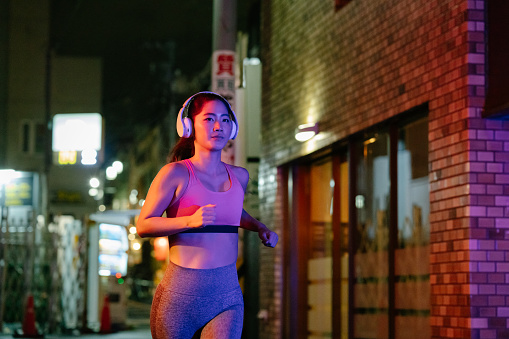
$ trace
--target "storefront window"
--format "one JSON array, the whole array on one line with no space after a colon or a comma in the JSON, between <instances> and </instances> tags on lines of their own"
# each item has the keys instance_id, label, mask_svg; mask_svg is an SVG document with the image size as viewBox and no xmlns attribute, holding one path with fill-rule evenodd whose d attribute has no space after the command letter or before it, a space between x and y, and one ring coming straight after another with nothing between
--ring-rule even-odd
<instances>
[{"instance_id":1,"label":"storefront window","mask_svg":"<svg viewBox=\"0 0 509 339\"><path fill-rule=\"evenodd\" d=\"M397 237L398 241L395 253L395 326L396 338L431 338L429 319L430 299L429 268L429 197L427 125L427 119L425 118L406 125L399 130L398 143L398 233Z\"/></svg>"},{"instance_id":2,"label":"storefront window","mask_svg":"<svg viewBox=\"0 0 509 339\"><path fill-rule=\"evenodd\" d=\"M339 170L339 186L339 205L340 217L339 215L340 225L340 245L339 249L340 261L340 312L341 314L339 318L340 322L340 338L344 339L348 339L349 323L348 318L349 304L349 238L349 164L346 160L340 163Z\"/></svg>"},{"instance_id":3,"label":"storefront window","mask_svg":"<svg viewBox=\"0 0 509 339\"><path fill-rule=\"evenodd\" d=\"M357 146L357 191L354 203L357 211L357 221L355 230L354 259L354 299L353 330L355 338L388 338L388 309L389 305L388 294L389 207L390 197L389 135L385 133L378 133L364 139Z\"/></svg>"},{"instance_id":4,"label":"storefront window","mask_svg":"<svg viewBox=\"0 0 509 339\"><path fill-rule=\"evenodd\" d=\"M362 139L352 143L348 153L330 155L294 169L295 174L289 182L294 191L292 195L292 221L286 242L296 255L288 259L288 300L287 311L290 337L301 334L308 338L318 339L333 338L380 339L427 338L431 337L430 314L429 250L430 234L429 215L430 211L428 167L428 121L426 117L403 123L396 120Z\"/></svg>"},{"instance_id":5,"label":"storefront window","mask_svg":"<svg viewBox=\"0 0 509 339\"><path fill-rule=\"evenodd\" d=\"M332 242L333 238L332 234L333 191L335 185L332 176L332 161L328 158L311 166L310 177L310 227L309 231L310 241L310 255L307 263L308 281L308 338L332 338Z\"/></svg>"}]
</instances>

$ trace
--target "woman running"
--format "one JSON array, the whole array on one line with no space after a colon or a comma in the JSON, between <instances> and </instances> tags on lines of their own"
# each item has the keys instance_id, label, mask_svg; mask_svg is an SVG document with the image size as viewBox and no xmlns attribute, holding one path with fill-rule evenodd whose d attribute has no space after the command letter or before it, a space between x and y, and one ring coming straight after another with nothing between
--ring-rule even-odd
<instances>
[{"instance_id":1,"label":"woman running","mask_svg":"<svg viewBox=\"0 0 509 339\"><path fill-rule=\"evenodd\" d=\"M214 92L200 92L187 99L177 117L177 130L181 138L173 150L171 162L164 166L154 179L148 192L137 223L137 232L142 237L152 237L169 236L170 262L163 278L156 290L153 300L150 321L153 339L183 338L241 338L244 306L236 268L238 249L238 227L257 232L264 245L272 248L277 244L278 236L263 224L248 214L242 207L249 176L246 169L221 162L221 152L229 140L237 137L238 129L236 117L227 100Z\"/></svg>"}]
</instances>

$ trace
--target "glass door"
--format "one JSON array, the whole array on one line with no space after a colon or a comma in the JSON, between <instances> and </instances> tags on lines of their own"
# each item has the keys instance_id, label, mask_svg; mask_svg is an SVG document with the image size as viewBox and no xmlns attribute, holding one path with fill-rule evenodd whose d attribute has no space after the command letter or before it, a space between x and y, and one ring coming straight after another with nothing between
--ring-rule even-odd
<instances>
[{"instance_id":1,"label":"glass door","mask_svg":"<svg viewBox=\"0 0 509 339\"><path fill-rule=\"evenodd\" d=\"M349 186L348 165L347 160L340 160L340 156L333 156L317 161L310 166L309 177L309 224L308 228L309 248L307 262L307 326L308 338L316 339L335 338L348 338L348 307L349 297L348 280L349 276L348 263L348 228L349 224L348 203Z\"/></svg>"},{"instance_id":2,"label":"glass door","mask_svg":"<svg viewBox=\"0 0 509 339\"><path fill-rule=\"evenodd\" d=\"M390 192L389 151L389 135L385 133L377 133L363 140L357 144L356 164L357 180L357 190L354 203L356 208L357 220L355 229L354 260L354 323L353 337L358 338L384 339L389 337L388 319L389 299L388 279L389 275L388 264Z\"/></svg>"},{"instance_id":3,"label":"glass door","mask_svg":"<svg viewBox=\"0 0 509 339\"><path fill-rule=\"evenodd\" d=\"M332 177L332 160L328 158L311 166L310 175L310 193L309 256L307 262L307 270L308 312L307 316L308 324L308 338L319 339L332 338L332 242L333 238L332 223L334 181Z\"/></svg>"},{"instance_id":4,"label":"glass door","mask_svg":"<svg viewBox=\"0 0 509 339\"><path fill-rule=\"evenodd\" d=\"M340 273L340 296L338 301L340 306L339 310L341 323L339 330L340 336L335 336L343 339L348 339L348 303L350 299L350 295L348 285L349 277L349 268L348 264L349 258L348 252L349 246L349 224L350 220L348 211L349 209L349 203L348 198L350 194L349 186L348 163L347 161L341 161L338 169L339 171L339 187L338 191L339 195L339 232L335 232L340 235L339 246L336 246L339 253L340 267L335 266Z\"/></svg>"},{"instance_id":5,"label":"glass door","mask_svg":"<svg viewBox=\"0 0 509 339\"><path fill-rule=\"evenodd\" d=\"M349 230L351 226L349 220L349 170L349 164L345 153L326 156L308 163L299 164L289 168L288 175L280 177L288 184L285 189L288 193L283 201L287 201L288 219L284 224L283 245L287 254L283 259L284 292L283 297L283 338L300 339L308 338L312 339L347 338L349 334L350 286L350 268L349 250L351 250Z\"/></svg>"},{"instance_id":6,"label":"glass door","mask_svg":"<svg viewBox=\"0 0 509 339\"><path fill-rule=\"evenodd\" d=\"M427 118L423 118L399 128L398 139L398 169L398 223L397 244L395 252L395 338L400 339L407 338L422 339L431 337L430 316L429 251L429 215L430 207L428 169L428 122Z\"/></svg>"},{"instance_id":7,"label":"glass door","mask_svg":"<svg viewBox=\"0 0 509 339\"><path fill-rule=\"evenodd\" d=\"M347 339L349 328L349 302L350 298L349 281L349 187L349 164L345 158L338 157L334 159L334 164L333 168L335 185L333 222L333 234L337 235L333 240L333 304L333 316L334 320L333 325L333 338Z\"/></svg>"}]
</instances>

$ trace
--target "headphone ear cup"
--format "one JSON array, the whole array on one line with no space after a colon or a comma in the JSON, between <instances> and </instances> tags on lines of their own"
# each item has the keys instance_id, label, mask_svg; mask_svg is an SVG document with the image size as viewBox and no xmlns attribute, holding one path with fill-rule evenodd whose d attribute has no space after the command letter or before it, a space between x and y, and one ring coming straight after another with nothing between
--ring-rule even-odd
<instances>
[{"instance_id":1,"label":"headphone ear cup","mask_svg":"<svg viewBox=\"0 0 509 339\"><path fill-rule=\"evenodd\" d=\"M183 129L182 114L182 109L180 109L176 120L176 126L177 132L180 138L181 137L183 136L184 127Z\"/></svg>"},{"instance_id":2,"label":"headphone ear cup","mask_svg":"<svg viewBox=\"0 0 509 339\"><path fill-rule=\"evenodd\" d=\"M236 138L238 134L239 130L238 121L235 113L228 102L229 101L225 101L227 104L229 108L229 111L232 117L231 121L232 123L232 128L230 136L231 141L232 140Z\"/></svg>"},{"instance_id":3,"label":"headphone ear cup","mask_svg":"<svg viewBox=\"0 0 509 339\"><path fill-rule=\"evenodd\" d=\"M231 140L235 139L237 135L238 130L237 125L238 124L234 121L232 121L232 127L230 137Z\"/></svg>"},{"instance_id":4,"label":"headphone ear cup","mask_svg":"<svg viewBox=\"0 0 509 339\"><path fill-rule=\"evenodd\" d=\"M179 112L176 123L176 126L177 132L180 137L187 138L191 135L192 129L192 123L191 119L187 118L188 117L182 118L182 112L184 108L182 108Z\"/></svg>"},{"instance_id":5,"label":"headphone ear cup","mask_svg":"<svg viewBox=\"0 0 509 339\"><path fill-rule=\"evenodd\" d=\"M187 138L188 138L191 136L192 132L192 120L189 118L187 117L182 120L183 129L183 133L182 137Z\"/></svg>"}]
</instances>

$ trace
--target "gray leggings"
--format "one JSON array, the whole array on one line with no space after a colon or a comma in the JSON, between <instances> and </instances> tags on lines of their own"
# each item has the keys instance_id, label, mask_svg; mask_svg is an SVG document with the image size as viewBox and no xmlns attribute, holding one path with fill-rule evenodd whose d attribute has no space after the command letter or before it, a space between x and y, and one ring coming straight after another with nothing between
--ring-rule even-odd
<instances>
[{"instance_id":1,"label":"gray leggings","mask_svg":"<svg viewBox=\"0 0 509 339\"><path fill-rule=\"evenodd\" d=\"M164 278L158 286L153 299L150 318L151 333L154 339L223 338L241 338L244 308L242 292L239 285L236 267L235 263L227 266L211 269L195 269L182 267L170 262L165 272Z\"/></svg>"}]
</instances>

